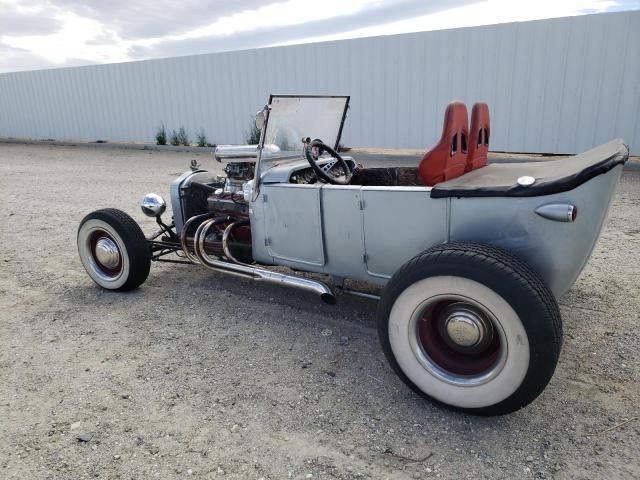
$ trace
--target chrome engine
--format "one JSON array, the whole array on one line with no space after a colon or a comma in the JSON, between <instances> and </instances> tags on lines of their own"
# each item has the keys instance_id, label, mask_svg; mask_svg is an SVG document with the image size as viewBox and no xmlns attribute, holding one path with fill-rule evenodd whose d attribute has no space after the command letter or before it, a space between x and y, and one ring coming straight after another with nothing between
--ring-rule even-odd
<instances>
[{"instance_id":1,"label":"chrome engine","mask_svg":"<svg viewBox=\"0 0 640 480\"><path fill-rule=\"evenodd\" d=\"M215 175L202 170L197 166L175 181L172 187L172 197L175 225L180 238L183 251L189 260L196 263L204 263L200 260L199 255L212 256L234 262L252 262L251 247L251 232L249 224L249 206L243 190L244 185L253 179L256 163L248 161L229 162L224 168L225 176ZM206 230L201 228L206 222L209 226Z\"/></svg>"},{"instance_id":2,"label":"chrome engine","mask_svg":"<svg viewBox=\"0 0 640 480\"><path fill-rule=\"evenodd\" d=\"M255 168L255 162L229 162L224 169L226 176L226 180L224 190L227 193L234 193L243 191L243 187L244 183L254 178Z\"/></svg>"}]
</instances>

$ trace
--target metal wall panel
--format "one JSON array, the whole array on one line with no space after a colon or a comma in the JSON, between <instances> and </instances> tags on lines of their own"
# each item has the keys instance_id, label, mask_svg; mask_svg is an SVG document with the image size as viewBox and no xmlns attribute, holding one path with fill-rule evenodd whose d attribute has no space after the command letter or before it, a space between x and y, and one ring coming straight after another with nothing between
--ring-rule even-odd
<instances>
[{"instance_id":1,"label":"metal wall panel","mask_svg":"<svg viewBox=\"0 0 640 480\"><path fill-rule=\"evenodd\" d=\"M184 126L193 141L198 130L203 129L211 143L243 143L253 115L271 93L348 94L352 96L350 115L345 128L343 143L354 146L425 148L438 141L445 105L454 98L467 102L469 109L476 99L490 103L492 128L491 149L501 151L575 153L620 136L631 146L632 153L640 154L640 11L635 11L358 39L171 58L126 63L0 74L0 137L13 137L152 142L158 125L163 122L169 131Z\"/></svg>"}]
</instances>

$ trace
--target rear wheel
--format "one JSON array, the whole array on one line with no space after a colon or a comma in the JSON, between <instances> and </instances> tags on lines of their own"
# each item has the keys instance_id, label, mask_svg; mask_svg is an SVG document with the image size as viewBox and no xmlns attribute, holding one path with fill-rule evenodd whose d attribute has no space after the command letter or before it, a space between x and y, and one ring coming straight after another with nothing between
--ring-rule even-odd
<instances>
[{"instance_id":1,"label":"rear wheel","mask_svg":"<svg viewBox=\"0 0 640 480\"><path fill-rule=\"evenodd\" d=\"M480 244L459 242L437 246L417 256L402 267L392 278L385 289L378 311L379 334L383 349L394 370L409 386L423 395L458 409L477 414L490 415L509 413L529 404L542 392L552 376L559 356L562 335L559 309L551 291L533 270L516 257L500 249Z\"/></svg>"},{"instance_id":2,"label":"rear wheel","mask_svg":"<svg viewBox=\"0 0 640 480\"><path fill-rule=\"evenodd\" d=\"M145 237L142 231L135 221L127 214L117 209L102 209L89 214L81 221L77 237L77 242L80 259L89 276L100 286L109 290L126 291L135 289L145 281L150 271L151 254Z\"/></svg>"}]
</instances>

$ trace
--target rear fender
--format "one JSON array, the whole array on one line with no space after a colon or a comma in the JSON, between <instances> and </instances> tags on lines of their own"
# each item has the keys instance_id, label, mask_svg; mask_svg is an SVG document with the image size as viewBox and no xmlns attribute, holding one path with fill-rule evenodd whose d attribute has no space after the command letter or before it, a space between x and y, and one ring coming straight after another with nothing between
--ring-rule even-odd
<instances>
[{"instance_id":1,"label":"rear fender","mask_svg":"<svg viewBox=\"0 0 640 480\"><path fill-rule=\"evenodd\" d=\"M594 248L601 231L619 179L624 166L618 165L605 173L595 177L572 190L556 194L530 197L517 197L451 198L450 241L472 241L485 243L506 249L523 259L540 273L556 296L560 297L571 287L583 269ZM537 208L550 204L574 205L577 209L577 216L574 222L553 220L536 213Z\"/></svg>"}]
</instances>

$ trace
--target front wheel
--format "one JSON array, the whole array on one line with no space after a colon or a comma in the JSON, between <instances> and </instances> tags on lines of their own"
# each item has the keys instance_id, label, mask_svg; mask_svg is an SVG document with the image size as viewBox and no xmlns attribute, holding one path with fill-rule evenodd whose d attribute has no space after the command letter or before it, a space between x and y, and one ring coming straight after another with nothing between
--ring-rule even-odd
<instances>
[{"instance_id":1,"label":"front wheel","mask_svg":"<svg viewBox=\"0 0 640 480\"><path fill-rule=\"evenodd\" d=\"M513 412L533 401L544 389L555 370L562 342L561 318L557 303L552 293L538 274L516 257L500 249L476 243L459 242L437 246L424 252L408 262L392 277L384 291L378 312L378 330L383 349L389 361L402 380L419 393L447 405L473 414L496 415Z\"/></svg>"},{"instance_id":2,"label":"front wheel","mask_svg":"<svg viewBox=\"0 0 640 480\"><path fill-rule=\"evenodd\" d=\"M151 259L151 254L145 237L142 231L135 221L127 214L117 209L102 209L89 214L81 221L77 236L77 243L80 259L86 271L95 283L107 290L128 291L136 288L144 282L149 274Z\"/></svg>"}]
</instances>

